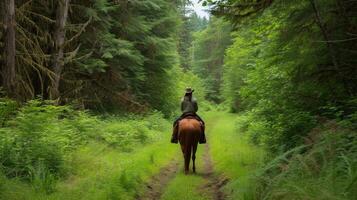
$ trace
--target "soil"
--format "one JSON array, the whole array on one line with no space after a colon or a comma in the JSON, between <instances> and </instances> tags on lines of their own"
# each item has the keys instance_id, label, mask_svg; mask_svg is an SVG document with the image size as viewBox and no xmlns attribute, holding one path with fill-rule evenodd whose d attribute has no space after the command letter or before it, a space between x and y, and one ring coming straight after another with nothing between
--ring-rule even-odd
<instances>
[{"instance_id":1,"label":"soil","mask_svg":"<svg viewBox=\"0 0 357 200\"><path fill-rule=\"evenodd\" d=\"M161 169L160 172L152 177L151 178L146 185L146 189L144 193L139 197L136 199L141 200L159 200L167 185L175 176L178 170L178 162L177 160L173 160L166 166Z\"/></svg>"},{"instance_id":2,"label":"soil","mask_svg":"<svg viewBox=\"0 0 357 200\"><path fill-rule=\"evenodd\" d=\"M222 200L226 199L226 196L221 189L225 185L226 185L229 180L225 177L216 175L214 172L214 166L211 157L209 144L206 144L205 146L203 158L205 167L204 170L203 176L207 181L207 183L200 188L201 190L205 191L211 195L213 200Z\"/></svg>"},{"instance_id":3,"label":"soil","mask_svg":"<svg viewBox=\"0 0 357 200\"><path fill-rule=\"evenodd\" d=\"M198 190L204 193L209 194L213 200L222 200L226 199L226 195L223 193L222 188L229 180L225 177L216 175L214 172L214 168L210 153L210 149L209 144L204 144L204 150L203 161L204 167L202 172L197 174L202 176L206 180L206 184L202 185ZM158 174L153 176L146 184L146 189L142 195L137 198L139 200L159 200L169 182L175 177L179 169L179 165L177 160L173 160L166 166L162 168Z\"/></svg>"}]
</instances>

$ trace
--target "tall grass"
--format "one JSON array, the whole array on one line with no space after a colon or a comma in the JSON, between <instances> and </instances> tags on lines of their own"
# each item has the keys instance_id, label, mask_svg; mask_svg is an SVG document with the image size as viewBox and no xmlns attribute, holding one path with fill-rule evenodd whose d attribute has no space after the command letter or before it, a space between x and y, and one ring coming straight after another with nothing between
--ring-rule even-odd
<instances>
[{"instance_id":1,"label":"tall grass","mask_svg":"<svg viewBox=\"0 0 357 200\"><path fill-rule=\"evenodd\" d=\"M294 133L295 137L291 137L287 133L283 138L292 140L291 145L292 143L301 144L280 153L276 149L287 149L283 147L273 138L288 130L277 124L268 124L261 120L257 120L257 116L252 111L239 116L237 123L237 131L242 133L246 137L253 143L262 146L268 152L264 166L254 171L254 175L250 182L250 189L243 193L244 199L318 199L355 199L356 195L357 153L357 138L355 126L355 116L353 113L350 118L338 121L332 121L322 120L307 134L302 131L300 136L297 141ZM293 120L297 118L291 118L292 122L289 124L304 124ZM276 135L275 132L279 127L283 129L280 133ZM284 124L285 120L277 119L280 124Z\"/></svg>"},{"instance_id":2,"label":"tall grass","mask_svg":"<svg viewBox=\"0 0 357 200\"><path fill-rule=\"evenodd\" d=\"M224 178L228 178L230 180L223 190L227 193L229 199L245 199L244 194L248 189L249 191L253 185L250 185L250 181L253 175L263 162L264 154L263 150L249 143L247 139L242 132L237 132L236 125L236 115L224 113L224 112L216 113L218 112L210 112L205 115L209 125L210 124L214 125L211 127L207 127L208 138L208 142L211 148L211 152L216 172Z\"/></svg>"},{"instance_id":3,"label":"tall grass","mask_svg":"<svg viewBox=\"0 0 357 200\"><path fill-rule=\"evenodd\" d=\"M357 193L357 135L351 123L347 121L333 122L335 121L328 121L316 127L311 131L303 144L281 154L273 154L263 150L272 148L257 147L252 143L259 133L257 130L262 131L267 131L262 135L266 135L271 130L264 130L264 126L260 126L261 121L255 121L249 116L243 114L239 116L230 115L225 113L208 113L206 116L208 120L213 121L214 127L207 127L209 134L208 140L211 145L211 149L217 172L226 177L230 180L224 188L230 199L259 200L263 199L310 200L351 200L356 199Z\"/></svg>"},{"instance_id":4,"label":"tall grass","mask_svg":"<svg viewBox=\"0 0 357 200\"><path fill-rule=\"evenodd\" d=\"M4 125L0 129L0 199L135 199L135 195L141 191L143 182L151 175L157 172L161 166L169 161L174 154L174 148L170 146L169 142L171 123L165 120L160 113L154 113L143 116L117 116L95 117L84 111L75 110L68 106L53 106L51 102L31 101L23 106L10 106L13 103L2 99L0 110L5 110L1 116Z\"/></svg>"},{"instance_id":5,"label":"tall grass","mask_svg":"<svg viewBox=\"0 0 357 200\"><path fill-rule=\"evenodd\" d=\"M307 145L293 149L290 154L285 154L276 158L257 174L255 182L258 186L257 190L253 192L256 199L309 199L324 200L355 199L357 195L357 137L356 132L338 127L334 122L330 122L320 126L318 131L315 130L314 134L319 134L318 140Z\"/></svg>"}]
</instances>

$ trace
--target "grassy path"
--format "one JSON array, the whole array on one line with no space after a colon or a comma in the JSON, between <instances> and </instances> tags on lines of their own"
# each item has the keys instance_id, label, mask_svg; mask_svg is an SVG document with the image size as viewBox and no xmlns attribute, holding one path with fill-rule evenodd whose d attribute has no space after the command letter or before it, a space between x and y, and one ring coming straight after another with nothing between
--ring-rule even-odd
<instances>
[{"instance_id":1,"label":"grassy path","mask_svg":"<svg viewBox=\"0 0 357 200\"><path fill-rule=\"evenodd\" d=\"M250 171L253 171L262 158L260 150L251 146L244 140L242 136L236 133L235 128L235 120L237 116L225 113L207 113L205 117L207 126L208 145L199 145L197 156L197 174L191 174L187 176L183 174L183 159L180 154L178 170L174 174L170 176L171 181L167 181L160 188L160 194L155 193L155 198L151 199L172 200L186 199L195 200L213 200L234 199L238 198L236 192L240 190L234 187L241 187L245 189ZM179 145L176 150L179 151Z\"/></svg>"},{"instance_id":2,"label":"grassy path","mask_svg":"<svg viewBox=\"0 0 357 200\"><path fill-rule=\"evenodd\" d=\"M68 164L72 168L70 176L51 182L45 182L46 186L54 186L54 191L47 192L23 181L15 179L8 179L0 176L0 199L10 199L27 200L38 199L55 200L64 199L75 200L79 199L94 200L108 199L117 200L146 199L179 200L183 199L198 200L246 199L241 197L242 190L254 188L248 185L249 176L256 168L262 156L261 151L251 146L245 141L243 136L235 131L235 120L238 116L220 112L210 112L203 116L206 122L208 141L207 145L199 145L196 158L197 173L186 176L183 172L183 158L179 145L169 144L171 123L161 124L162 128L154 132L158 137L154 142L139 146L135 146L135 150L127 152L109 145L99 140L92 140L74 151ZM114 127L116 131L116 122L106 124Z\"/></svg>"},{"instance_id":3,"label":"grassy path","mask_svg":"<svg viewBox=\"0 0 357 200\"><path fill-rule=\"evenodd\" d=\"M239 116L225 113L208 113L206 117L214 124L210 133L210 138L211 154L216 173L225 180L229 178L229 182L222 188L224 193L227 195L227 199L232 199L236 200L241 199L254 199L254 197L249 197L245 194L254 194L246 191L255 189L250 180L263 161L264 156L264 152L260 149L250 144L244 136L245 135L236 131L236 121Z\"/></svg>"},{"instance_id":4,"label":"grassy path","mask_svg":"<svg viewBox=\"0 0 357 200\"><path fill-rule=\"evenodd\" d=\"M38 189L27 183L16 179L6 180L6 184L4 184L4 178L0 176L0 200L77 200L81 199L90 200L132 200L137 199L138 195L143 193L145 189L143 185L154 175L162 172L162 166L167 166L172 158L178 155L175 147L169 143L170 134L167 130L166 132L162 132L161 136L156 142L143 146L138 146L134 151L128 152L124 152L99 142L93 142L86 145L74 153L71 166L74 172L71 176L54 183L57 189L51 193L47 193Z\"/></svg>"},{"instance_id":5,"label":"grassy path","mask_svg":"<svg viewBox=\"0 0 357 200\"><path fill-rule=\"evenodd\" d=\"M188 176L183 174L183 158L181 154L179 154L179 166L175 166L176 168L178 167L179 169L171 178L171 179L168 183L165 181L161 188L149 188L148 190L141 199L149 199L176 200L186 199L195 200L219 200L223 199L224 195L220 190L221 183L214 173L213 163L211 158L209 144L204 145L199 145L196 156L197 156L196 163L197 169L197 173L188 175ZM214 120L207 119L207 129L212 130L215 125ZM155 185L155 182L157 182L155 176L152 181L149 185ZM179 151L179 145L176 145L177 151ZM160 194L154 190L162 191L162 193ZM163 167L164 172L168 167ZM151 195L152 193L156 194L155 196ZM191 163L191 170L192 168L192 161ZM208 130L208 136L210 133Z\"/></svg>"}]
</instances>

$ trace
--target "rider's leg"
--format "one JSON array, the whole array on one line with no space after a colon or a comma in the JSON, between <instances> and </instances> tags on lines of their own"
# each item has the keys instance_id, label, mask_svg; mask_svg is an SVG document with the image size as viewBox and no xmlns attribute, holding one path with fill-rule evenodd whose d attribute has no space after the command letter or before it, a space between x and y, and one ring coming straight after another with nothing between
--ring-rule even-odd
<instances>
[{"instance_id":1,"label":"rider's leg","mask_svg":"<svg viewBox=\"0 0 357 200\"><path fill-rule=\"evenodd\" d=\"M205 128L205 124L203 120L198 116L200 115L196 115L197 119L201 122L201 133L199 141L200 144L202 144L206 143Z\"/></svg>"},{"instance_id":2,"label":"rider's leg","mask_svg":"<svg viewBox=\"0 0 357 200\"><path fill-rule=\"evenodd\" d=\"M171 143L178 143L178 126L176 123L173 128L173 133L171 139Z\"/></svg>"},{"instance_id":3,"label":"rider's leg","mask_svg":"<svg viewBox=\"0 0 357 200\"><path fill-rule=\"evenodd\" d=\"M201 129L201 134L199 139L199 143L201 144L205 144L206 142L205 130L205 126L206 125L202 124Z\"/></svg>"},{"instance_id":4,"label":"rider's leg","mask_svg":"<svg viewBox=\"0 0 357 200\"><path fill-rule=\"evenodd\" d=\"M171 143L178 143L178 124L179 122L182 118L182 116L181 116L175 120L173 124L173 131L171 141Z\"/></svg>"},{"instance_id":5,"label":"rider's leg","mask_svg":"<svg viewBox=\"0 0 357 200\"><path fill-rule=\"evenodd\" d=\"M202 118L198 115L196 113L196 117L204 126L205 124L205 123Z\"/></svg>"}]
</instances>

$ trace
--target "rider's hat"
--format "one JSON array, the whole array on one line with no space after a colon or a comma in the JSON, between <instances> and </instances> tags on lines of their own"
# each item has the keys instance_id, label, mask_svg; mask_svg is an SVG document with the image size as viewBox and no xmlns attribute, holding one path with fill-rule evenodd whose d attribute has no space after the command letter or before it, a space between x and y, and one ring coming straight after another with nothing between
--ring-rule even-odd
<instances>
[{"instance_id":1,"label":"rider's hat","mask_svg":"<svg viewBox=\"0 0 357 200\"><path fill-rule=\"evenodd\" d=\"M186 94L191 94L195 91L190 87L187 87L186 90Z\"/></svg>"}]
</instances>

